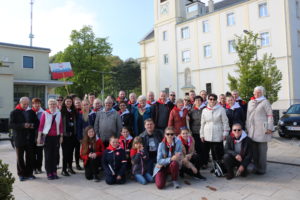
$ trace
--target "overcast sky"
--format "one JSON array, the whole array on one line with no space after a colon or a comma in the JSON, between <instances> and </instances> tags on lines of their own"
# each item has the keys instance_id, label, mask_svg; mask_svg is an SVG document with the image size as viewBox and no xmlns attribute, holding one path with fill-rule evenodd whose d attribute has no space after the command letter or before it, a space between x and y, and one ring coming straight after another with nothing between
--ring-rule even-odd
<instances>
[{"instance_id":1,"label":"overcast sky","mask_svg":"<svg viewBox=\"0 0 300 200\"><path fill-rule=\"evenodd\" d=\"M119 56L123 59L131 58L137 58L141 55L138 43L153 27L153 0L34 0L33 11L33 33L35 37L33 40L33 46L51 48L51 55L63 50L68 46L71 30L79 30L85 25L91 25L97 37L107 37L113 48L113 55ZM0 9L0 19L1 25L0 38L0 42L29 45L30 21L30 0L1 0ZM204 3L208 0L202 0Z\"/></svg>"}]
</instances>

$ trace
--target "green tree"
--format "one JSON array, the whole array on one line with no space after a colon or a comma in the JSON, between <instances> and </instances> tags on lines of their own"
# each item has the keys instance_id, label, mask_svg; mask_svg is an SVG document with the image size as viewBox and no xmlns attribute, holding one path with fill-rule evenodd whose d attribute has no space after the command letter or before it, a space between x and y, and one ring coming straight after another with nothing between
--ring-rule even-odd
<instances>
[{"instance_id":1,"label":"green tree","mask_svg":"<svg viewBox=\"0 0 300 200\"><path fill-rule=\"evenodd\" d=\"M8 169L8 164L3 163L1 159L0 161L0 199L3 200L10 200L14 199L14 196L11 194L13 190L13 184L15 181L15 179L12 174Z\"/></svg>"},{"instance_id":2,"label":"green tree","mask_svg":"<svg viewBox=\"0 0 300 200\"><path fill-rule=\"evenodd\" d=\"M74 77L66 78L66 81L72 81L73 85L66 87L60 87L56 89L56 93L58 93L62 95L66 95L68 90L69 93L74 93L82 97L87 93L92 92L98 93L101 89L102 76L97 72L102 72L107 71L109 67L109 63L107 57L111 55L112 49L106 38L96 38L91 26L85 26L77 32L77 30L73 30L70 36L71 43L63 52L59 52L50 59L51 62L70 62L74 73Z\"/></svg>"},{"instance_id":3,"label":"green tree","mask_svg":"<svg viewBox=\"0 0 300 200\"><path fill-rule=\"evenodd\" d=\"M282 79L282 74L277 68L275 59L272 55L264 54L262 60L258 60L257 55L257 51L261 48L257 44L257 40L260 39L258 34L250 32L244 36L237 36L235 48L238 54L238 60L236 64L238 68L234 71L238 74L235 76L228 74L229 86L231 90L238 90L242 98L249 101L253 94L253 89L257 86L262 85L266 90L266 96L271 103L277 101L278 97L278 93L281 88L280 82Z\"/></svg>"}]
</instances>

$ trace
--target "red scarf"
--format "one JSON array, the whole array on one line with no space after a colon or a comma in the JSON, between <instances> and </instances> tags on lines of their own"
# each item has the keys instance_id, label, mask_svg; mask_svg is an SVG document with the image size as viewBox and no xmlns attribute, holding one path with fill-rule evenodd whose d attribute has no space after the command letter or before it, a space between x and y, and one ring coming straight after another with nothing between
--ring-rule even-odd
<instances>
[{"instance_id":1,"label":"red scarf","mask_svg":"<svg viewBox=\"0 0 300 200\"><path fill-rule=\"evenodd\" d=\"M226 107L224 108L229 109L232 107L230 105L226 103Z\"/></svg>"},{"instance_id":2,"label":"red scarf","mask_svg":"<svg viewBox=\"0 0 300 200\"><path fill-rule=\"evenodd\" d=\"M134 103L129 100L128 103L128 104L133 105L137 102L134 102Z\"/></svg>"},{"instance_id":3,"label":"red scarf","mask_svg":"<svg viewBox=\"0 0 300 200\"><path fill-rule=\"evenodd\" d=\"M114 151L118 149L113 147L112 147L110 143L109 146L108 145L107 150L109 150Z\"/></svg>"},{"instance_id":4,"label":"red scarf","mask_svg":"<svg viewBox=\"0 0 300 200\"><path fill-rule=\"evenodd\" d=\"M254 96L249 99L251 100L255 100L256 98Z\"/></svg>"},{"instance_id":5,"label":"red scarf","mask_svg":"<svg viewBox=\"0 0 300 200\"><path fill-rule=\"evenodd\" d=\"M199 110L199 106L198 108L196 105L192 108L195 110Z\"/></svg>"},{"instance_id":6,"label":"red scarf","mask_svg":"<svg viewBox=\"0 0 300 200\"><path fill-rule=\"evenodd\" d=\"M163 138L162 142L164 142L167 148L168 147L169 148L169 152L173 153L172 152L173 148L172 150L173 146L173 145L168 143L166 138Z\"/></svg>"},{"instance_id":7,"label":"red scarf","mask_svg":"<svg viewBox=\"0 0 300 200\"><path fill-rule=\"evenodd\" d=\"M120 98L121 97L117 97L116 101L118 102L125 101L125 97L122 101Z\"/></svg>"},{"instance_id":8,"label":"red scarf","mask_svg":"<svg viewBox=\"0 0 300 200\"><path fill-rule=\"evenodd\" d=\"M157 101L159 104L163 104L164 106L165 102L162 102L159 98Z\"/></svg>"},{"instance_id":9,"label":"red scarf","mask_svg":"<svg viewBox=\"0 0 300 200\"><path fill-rule=\"evenodd\" d=\"M15 109L23 111L24 111L26 110L21 107L21 104L18 104Z\"/></svg>"},{"instance_id":10,"label":"red scarf","mask_svg":"<svg viewBox=\"0 0 300 200\"><path fill-rule=\"evenodd\" d=\"M230 136L233 140L234 144L238 143L237 142L237 140L234 135L232 131L230 134Z\"/></svg>"},{"instance_id":11,"label":"red scarf","mask_svg":"<svg viewBox=\"0 0 300 200\"><path fill-rule=\"evenodd\" d=\"M95 109L97 108L93 109L94 112L98 112L99 110L100 109Z\"/></svg>"},{"instance_id":12,"label":"red scarf","mask_svg":"<svg viewBox=\"0 0 300 200\"><path fill-rule=\"evenodd\" d=\"M179 138L184 146L186 146L190 147L191 143L191 139L190 141L186 141L180 134Z\"/></svg>"},{"instance_id":13,"label":"red scarf","mask_svg":"<svg viewBox=\"0 0 300 200\"><path fill-rule=\"evenodd\" d=\"M126 140L126 139L122 134L119 139L119 143L123 141L124 141L124 146L125 144L124 149L124 150L129 149L129 144L131 143L132 139Z\"/></svg>"},{"instance_id":14,"label":"red scarf","mask_svg":"<svg viewBox=\"0 0 300 200\"><path fill-rule=\"evenodd\" d=\"M34 109L36 108L32 107L32 110L36 113L40 110L38 109Z\"/></svg>"},{"instance_id":15,"label":"red scarf","mask_svg":"<svg viewBox=\"0 0 300 200\"><path fill-rule=\"evenodd\" d=\"M130 155L131 159L134 155L136 155L138 151L137 150L137 149L132 148L130 151Z\"/></svg>"}]
</instances>

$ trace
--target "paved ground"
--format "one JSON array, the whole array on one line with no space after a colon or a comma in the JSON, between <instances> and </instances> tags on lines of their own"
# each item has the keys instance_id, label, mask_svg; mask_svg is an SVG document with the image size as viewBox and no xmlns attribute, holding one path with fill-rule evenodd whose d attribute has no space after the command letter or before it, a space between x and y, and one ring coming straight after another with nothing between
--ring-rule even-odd
<instances>
[{"instance_id":1,"label":"paved ground","mask_svg":"<svg viewBox=\"0 0 300 200\"><path fill-rule=\"evenodd\" d=\"M52 181L47 180L45 174L38 175L36 180L21 182L17 179L14 185L14 193L16 200L55 200L84 199L88 200L93 199L107 199L111 200L118 199L129 199L133 200L138 199L148 200L159 199L182 199L186 200L190 199L201 200L221 199L240 200L252 200L299 199L300 193L300 167L296 166L273 163L268 163L268 173L262 176L252 175L246 178L238 178L228 181L224 178L217 178L211 174L206 170L201 173L207 177L207 181L201 181L189 178L186 178L180 181L182 185L182 189L174 190L170 184L165 190L158 190L153 183L144 186L136 183L134 181L130 181L124 185L112 186L106 185L102 179L98 184L85 179L82 171L70 177L62 177L58 180ZM300 165L300 139L286 139L275 136L271 143L269 143L268 160L279 162L285 162ZM8 141L0 141L0 158L10 165L10 169L16 177L16 168L15 153ZM214 187L211 189L206 186ZM187 185L186 181L191 184Z\"/></svg>"}]
</instances>

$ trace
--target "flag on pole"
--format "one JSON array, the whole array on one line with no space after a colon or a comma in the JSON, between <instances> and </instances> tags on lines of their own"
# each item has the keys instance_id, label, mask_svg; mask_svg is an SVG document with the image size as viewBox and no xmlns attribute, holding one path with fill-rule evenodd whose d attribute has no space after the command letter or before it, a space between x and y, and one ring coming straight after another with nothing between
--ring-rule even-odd
<instances>
[{"instance_id":1,"label":"flag on pole","mask_svg":"<svg viewBox=\"0 0 300 200\"><path fill-rule=\"evenodd\" d=\"M63 78L70 77L74 76L74 74L72 70L70 62L66 62L62 63L50 63L50 70L52 75L52 79L59 79Z\"/></svg>"}]
</instances>

